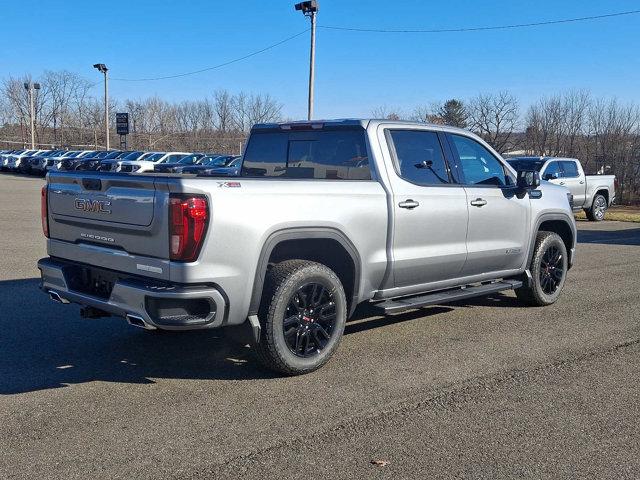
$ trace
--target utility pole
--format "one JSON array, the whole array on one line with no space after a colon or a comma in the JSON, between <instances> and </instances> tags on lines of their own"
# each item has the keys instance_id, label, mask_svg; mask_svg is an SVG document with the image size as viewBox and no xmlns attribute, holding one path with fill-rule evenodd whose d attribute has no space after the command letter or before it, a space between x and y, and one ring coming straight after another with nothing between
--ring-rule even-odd
<instances>
[{"instance_id":1,"label":"utility pole","mask_svg":"<svg viewBox=\"0 0 640 480\"><path fill-rule=\"evenodd\" d=\"M30 113L30 122L31 144L31 149L34 150L35 148L35 117L34 94L34 90L40 90L40 84L29 81L24 83L24 86L28 93Z\"/></svg>"},{"instance_id":2,"label":"utility pole","mask_svg":"<svg viewBox=\"0 0 640 480\"><path fill-rule=\"evenodd\" d=\"M310 18L311 24L310 64L309 75L308 105L308 120L313 119L314 101L314 88L315 66L315 46L316 24L316 17L319 7L317 0L312 0L299 3L295 5L295 10L302 11L304 15Z\"/></svg>"},{"instance_id":3,"label":"utility pole","mask_svg":"<svg viewBox=\"0 0 640 480\"><path fill-rule=\"evenodd\" d=\"M109 118L108 95L108 69L105 64L95 64L92 66L104 75L104 114L106 146L106 150L110 150L109 129Z\"/></svg>"}]
</instances>

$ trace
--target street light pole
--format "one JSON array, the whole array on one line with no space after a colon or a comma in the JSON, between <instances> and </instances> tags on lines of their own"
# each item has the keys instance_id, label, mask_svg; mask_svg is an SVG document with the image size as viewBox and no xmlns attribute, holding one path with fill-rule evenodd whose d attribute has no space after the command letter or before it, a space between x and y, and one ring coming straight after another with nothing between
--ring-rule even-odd
<instances>
[{"instance_id":1,"label":"street light pole","mask_svg":"<svg viewBox=\"0 0 640 480\"><path fill-rule=\"evenodd\" d=\"M311 34L310 57L309 89L308 98L308 120L311 120L313 117L314 101L314 86L315 64L315 45L316 23L316 11L311 13Z\"/></svg>"},{"instance_id":2,"label":"street light pole","mask_svg":"<svg viewBox=\"0 0 640 480\"><path fill-rule=\"evenodd\" d=\"M28 93L29 102L30 118L31 147L33 151L35 148L35 117L34 94L34 90L40 90L40 84L29 81L24 83L24 86Z\"/></svg>"},{"instance_id":3,"label":"street light pole","mask_svg":"<svg viewBox=\"0 0 640 480\"><path fill-rule=\"evenodd\" d=\"M109 117L108 94L108 69L105 64L95 64L92 66L99 71L104 74L104 118L105 126L106 150L110 150L109 129Z\"/></svg>"},{"instance_id":4,"label":"street light pole","mask_svg":"<svg viewBox=\"0 0 640 480\"><path fill-rule=\"evenodd\" d=\"M308 120L313 119L314 101L315 59L315 47L316 25L316 17L319 7L317 0L312 0L299 3L295 5L295 10L301 10L305 16L310 17L311 23L311 33L310 56L309 82L308 97Z\"/></svg>"}]
</instances>

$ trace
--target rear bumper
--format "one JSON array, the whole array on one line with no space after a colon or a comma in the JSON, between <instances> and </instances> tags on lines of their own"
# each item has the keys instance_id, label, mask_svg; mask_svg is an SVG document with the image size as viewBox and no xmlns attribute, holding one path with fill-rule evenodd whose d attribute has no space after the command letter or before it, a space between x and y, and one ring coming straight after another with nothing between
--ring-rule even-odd
<instances>
[{"instance_id":1,"label":"rear bumper","mask_svg":"<svg viewBox=\"0 0 640 480\"><path fill-rule=\"evenodd\" d=\"M93 267L49 257L39 260L38 267L41 273L41 289L64 303L69 302L105 311L112 315L125 317L129 316L141 318L152 328L171 330L188 330L220 327L225 324L228 310L228 303L222 290L208 285L181 285L158 282L152 279L124 275L113 283L113 287L107 297L86 292L71 287L74 269Z\"/></svg>"}]
</instances>

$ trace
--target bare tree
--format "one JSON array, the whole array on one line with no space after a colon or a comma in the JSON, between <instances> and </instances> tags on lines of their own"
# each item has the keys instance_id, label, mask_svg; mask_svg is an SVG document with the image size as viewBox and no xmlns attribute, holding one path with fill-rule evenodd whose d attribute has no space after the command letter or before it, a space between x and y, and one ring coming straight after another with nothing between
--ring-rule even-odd
<instances>
[{"instance_id":1,"label":"bare tree","mask_svg":"<svg viewBox=\"0 0 640 480\"><path fill-rule=\"evenodd\" d=\"M420 105L415 108L412 112L409 118L410 120L419 122L437 124L445 124L445 121L443 117L439 115L438 111L440 107L437 103L432 103L429 105Z\"/></svg>"},{"instance_id":2,"label":"bare tree","mask_svg":"<svg viewBox=\"0 0 640 480\"><path fill-rule=\"evenodd\" d=\"M510 92L503 91L496 94L479 94L470 101L468 106L470 128L501 153L513 146L512 141L514 134L518 128L519 116L519 105L517 100Z\"/></svg>"},{"instance_id":3,"label":"bare tree","mask_svg":"<svg viewBox=\"0 0 640 480\"><path fill-rule=\"evenodd\" d=\"M608 100L601 99L592 103L588 113L589 137L592 156L595 161L598 172L607 173L615 173L620 187L619 198L630 202L637 196L640 185L638 162L640 162L639 150L640 138L640 109L634 104L620 105L616 99Z\"/></svg>"},{"instance_id":4,"label":"bare tree","mask_svg":"<svg viewBox=\"0 0 640 480\"><path fill-rule=\"evenodd\" d=\"M400 109L388 107L387 105L383 105L373 109L371 113L372 118L380 119L395 120L400 120L404 118L404 114L402 113Z\"/></svg>"},{"instance_id":5,"label":"bare tree","mask_svg":"<svg viewBox=\"0 0 640 480\"><path fill-rule=\"evenodd\" d=\"M232 129L234 122L234 102L232 97L227 90L218 90L214 93L213 102L213 107L215 118L213 127L221 132L225 133Z\"/></svg>"},{"instance_id":6,"label":"bare tree","mask_svg":"<svg viewBox=\"0 0 640 480\"><path fill-rule=\"evenodd\" d=\"M282 105L267 94L248 94L241 92L234 97L233 105L234 113L234 122L237 129L242 132L248 132L252 125L258 123L264 123L278 121L281 117Z\"/></svg>"}]
</instances>

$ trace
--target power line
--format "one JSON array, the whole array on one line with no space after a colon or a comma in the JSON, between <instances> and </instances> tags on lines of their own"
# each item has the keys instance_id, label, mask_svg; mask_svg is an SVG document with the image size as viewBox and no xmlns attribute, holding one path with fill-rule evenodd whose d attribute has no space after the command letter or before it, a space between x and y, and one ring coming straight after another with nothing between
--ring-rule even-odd
<instances>
[{"instance_id":1,"label":"power line","mask_svg":"<svg viewBox=\"0 0 640 480\"><path fill-rule=\"evenodd\" d=\"M368 28L346 27L326 25L318 25L318 28L345 31L380 33L450 33L501 30L571 23L639 14L640 10L632 10L607 14L555 20L515 24L472 27L466 27L434 29L384 29ZM193 71L177 74L157 77L139 78L111 78L115 81L133 82L154 81L177 78L193 75L213 70L236 63L260 54L279 46L296 38L308 32L309 28L273 44L240 57L209 67Z\"/></svg>"},{"instance_id":2,"label":"power line","mask_svg":"<svg viewBox=\"0 0 640 480\"><path fill-rule=\"evenodd\" d=\"M365 28L347 27L323 25L318 25L319 28L335 30L361 32L386 33L445 33L468 32L480 31L499 30L522 28L579 22L639 14L640 10L634 10L593 16L589 16L565 19L516 24L489 26L467 27L440 29L387 29Z\"/></svg>"},{"instance_id":3,"label":"power line","mask_svg":"<svg viewBox=\"0 0 640 480\"><path fill-rule=\"evenodd\" d=\"M111 78L111 80L131 82L152 81L177 78L193 75L216 69L235 63L239 62L267 51L292 40L308 32L309 28L305 30L266 47L243 56L219 64L194 71L177 74L158 77L144 78L138 78L134 79L128 78Z\"/></svg>"}]
</instances>

